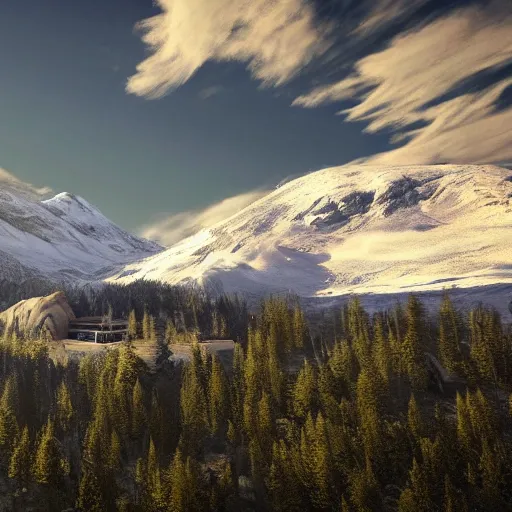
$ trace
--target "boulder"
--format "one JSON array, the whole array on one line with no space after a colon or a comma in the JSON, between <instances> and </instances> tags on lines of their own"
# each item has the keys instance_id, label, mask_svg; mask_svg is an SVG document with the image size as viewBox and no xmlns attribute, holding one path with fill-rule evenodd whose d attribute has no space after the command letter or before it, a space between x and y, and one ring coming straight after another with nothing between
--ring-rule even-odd
<instances>
[{"instance_id":1,"label":"boulder","mask_svg":"<svg viewBox=\"0 0 512 512\"><path fill-rule=\"evenodd\" d=\"M43 329L47 331L53 340L57 340L66 338L68 334L69 321L76 318L68 302L64 292L57 292L45 297L37 297L28 299L21 301L0 314L0 323L7 332L15 331L21 334L29 335L40 332Z\"/></svg>"}]
</instances>

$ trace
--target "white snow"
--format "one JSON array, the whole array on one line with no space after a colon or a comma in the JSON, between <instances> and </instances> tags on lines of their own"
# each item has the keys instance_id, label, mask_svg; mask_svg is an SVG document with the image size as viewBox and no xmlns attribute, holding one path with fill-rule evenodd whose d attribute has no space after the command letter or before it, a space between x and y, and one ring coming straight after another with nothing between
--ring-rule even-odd
<instances>
[{"instance_id":1,"label":"white snow","mask_svg":"<svg viewBox=\"0 0 512 512\"><path fill-rule=\"evenodd\" d=\"M161 250L157 244L134 237L109 221L94 207L81 198L67 193L62 193L49 200L41 201L26 194L19 193L13 188L4 185L0 190L0 254L0 269L8 276L14 259L34 274L61 280L70 280L75 282L96 280L112 273L115 269Z\"/></svg>"},{"instance_id":2,"label":"white snow","mask_svg":"<svg viewBox=\"0 0 512 512\"><path fill-rule=\"evenodd\" d=\"M460 288L512 282L512 182L507 181L511 171L494 166L456 165L396 167L378 167L359 165L325 169L288 182L230 218L187 239L157 255L130 265L109 279L116 282L129 282L140 278L177 283L210 283L227 292L237 291L255 294L263 292L290 291L304 297L335 296L351 293L396 293L414 291L437 290L454 285ZM311 222L329 219L329 212L315 213L330 201L342 206L341 200L353 192L373 192L374 196L367 210L351 216L348 222L316 227ZM390 203L382 198L392 184L405 176L420 182L411 194L422 194L423 199L410 206L399 207L389 215L384 214Z\"/></svg>"}]
</instances>

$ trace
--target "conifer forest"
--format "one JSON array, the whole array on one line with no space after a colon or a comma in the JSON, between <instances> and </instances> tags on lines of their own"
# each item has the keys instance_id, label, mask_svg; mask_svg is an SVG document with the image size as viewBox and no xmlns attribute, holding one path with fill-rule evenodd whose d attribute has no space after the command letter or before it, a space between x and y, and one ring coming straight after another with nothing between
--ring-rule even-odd
<instances>
[{"instance_id":1,"label":"conifer forest","mask_svg":"<svg viewBox=\"0 0 512 512\"><path fill-rule=\"evenodd\" d=\"M126 286L109 285L97 290L66 290L74 310L83 315L112 313L129 318L130 340L158 344L162 355L157 371L152 371L137 357L131 341L63 363L51 358L51 344L42 333L4 332L0 340L0 511L166 512L243 511L443 512L512 511L512 331L494 310L482 305L469 312L459 312L446 292L437 312L428 312L415 294L400 305L391 303L388 310L369 315L356 298L319 316L304 312L295 298L269 297L252 309L240 297L211 297L203 291L139 282ZM233 357L224 361L202 349L200 339L234 339ZM188 362L169 359L175 344L191 344ZM14 288L0 299L6 304L15 303Z\"/></svg>"}]
</instances>

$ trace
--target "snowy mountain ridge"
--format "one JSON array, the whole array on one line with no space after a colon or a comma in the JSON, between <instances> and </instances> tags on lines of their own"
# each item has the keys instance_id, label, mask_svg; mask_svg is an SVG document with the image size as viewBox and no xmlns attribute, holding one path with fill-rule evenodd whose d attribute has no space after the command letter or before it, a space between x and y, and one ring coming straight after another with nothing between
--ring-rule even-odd
<instances>
[{"instance_id":1,"label":"snowy mountain ridge","mask_svg":"<svg viewBox=\"0 0 512 512\"><path fill-rule=\"evenodd\" d=\"M0 190L0 268L4 279L20 279L37 276L62 281L85 282L101 279L114 272L117 267L133 262L162 250L159 244L133 236L111 222L96 208L80 197L64 192L50 199L43 201L31 194L2 183Z\"/></svg>"},{"instance_id":2,"label":"snowy mountain ridge","mask_svg":"<svg viewBox=\"0 0 512 512\"><path fill-rule=\"evenodd\" d=\"M177 284L195 283L226 292L240 292L256 295L272 292L292 292L304 297L332 297L354 293L389 294L416 291L440 290L444 287L472 288L498 284L512 284L512 179L510 170L490 165L452 165L397 167L356 165L324 169L289 181L233 216L180 242L166 250L139 262L131 263L108 280L123 283L143 278Z\"/></svg>"}]
</instances>

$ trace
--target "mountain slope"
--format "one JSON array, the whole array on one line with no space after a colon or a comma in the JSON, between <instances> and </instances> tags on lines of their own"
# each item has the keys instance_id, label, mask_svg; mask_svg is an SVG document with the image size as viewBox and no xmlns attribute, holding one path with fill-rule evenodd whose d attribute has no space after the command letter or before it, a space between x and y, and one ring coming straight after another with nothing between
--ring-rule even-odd
<instances>
[{"instance_id":1,"label":"mountain slope","mask_svg":"<svg viewBox=\"0 0 512 512\"><path fill-rule=\"evenodd\" d=\"M130 265L110 278L113 282L127 282L141 278L177 283L198 283L228 292L239 291L251 294L290 291L305 297L334 296L352 293L397 293L413 291L437 290L454 285L463 288L512 282L512 180L510 170L492 166L449 165L402 167L378 167L359 165L325 169L287 183L230 218L189 238L150 258Z\"/></svg>"},{"instance_id":2,"label":"mountain slope","mask_svg":"<svg viewBox=\"0 0 512 512\"><path fill-rule=\"evenodd\" d=\"M67 193L60 194L46 201L40 201L31 194L3 183L0 192L0 268L3 278L16 280L36 276L59 280L88 281L100 279L112 273L118 267L145 257L161 250L158 244L132 236L108 220L95 208L81 198Z\"/></svg>"}]
</instances>

